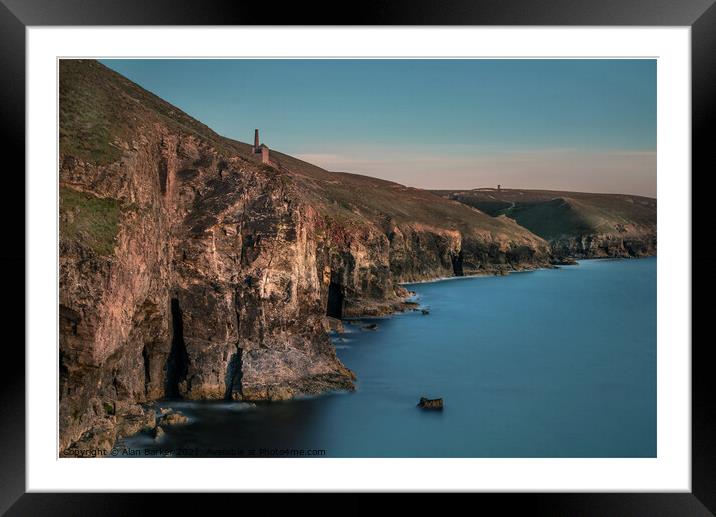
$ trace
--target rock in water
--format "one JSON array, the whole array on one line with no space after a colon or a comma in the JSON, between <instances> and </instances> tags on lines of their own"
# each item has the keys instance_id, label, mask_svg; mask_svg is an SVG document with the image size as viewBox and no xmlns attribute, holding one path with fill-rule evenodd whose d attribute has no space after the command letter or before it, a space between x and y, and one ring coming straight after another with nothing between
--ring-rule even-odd
<instances>
[{"instance_id":1,"label":"rock in water","mask_svg":"<svg viewBox=\"0 0 716 517\"><path fill-rule=\"evenodd\" d=\"M423 315L429 315L430 313L428 309L422 309L422 311L421 311Z\"/></svg>"},{"instance_id":2,"label":"rock in water","mask_svg":"<svg viewBox=\"0 0 716 517\"><path fill-rule=\"evenodd\" d=\"M441 398L434 399L430 399L423 397L421 397L419 402L417 406L424 409L435 409L442 410L444 406L443 405L443 399Z\"/></svg>"},{"instance_id":3,"label":"rock in water","mask_svg":"<svg viewBox=\"0 0 716 517\"><path fill-rule=\"evenodd\" d=\"M164 437L165 433L162 427L161 426L157 426L154 430L154 439L155 441L159 441Z\"/></svg>"},{"instance_id":4,"label":"rock in water","mask_svg":"<svg viewBox=\"0 0 716 517\"><path fill-rule=\"evenodd\" d=\"M576 260L574 258L570 257L556 257L550 261L550 264L555 266L566 265L576 265L578 264Z\"/></svg>"},{"instance_id":5,"label":"rock in water","mask_svg":"<svg viewBox=\"0 0 716 517\"><path fill-rule=\"evenodd\" d=\"M324 328L328 331L333 331L337 333L344 333L345 329L342 320L328 316L324 320Z\"/></svg>"},{"instance_id":6,"label":"rock in water","mask_svg":"<svg viewBox=\"0 0 716 517\"><path fill-rule=\"evenodd\" d=\"M164 425L174 425L183 424L187 423L189 419L184 415L178 412L173 411L162 416L159 420L159 424Z\"/></svg>"}]
</instances>

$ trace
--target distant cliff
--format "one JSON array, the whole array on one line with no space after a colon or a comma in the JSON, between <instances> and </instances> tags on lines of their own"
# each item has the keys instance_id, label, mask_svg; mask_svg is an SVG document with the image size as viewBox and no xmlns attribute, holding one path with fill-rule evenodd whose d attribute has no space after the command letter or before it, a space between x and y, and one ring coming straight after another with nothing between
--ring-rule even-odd
<instances>
[{"instance_id":1,"label":"distant cliff","mask_svg":"<svg viewBox=\"0 0 716 517\"><path fill-rule=\"evenodd\" d=\"M522 226L549 241L556 261L573 258L622 257L636 257L656 255L657 239L656 224L657 204L655 199L640 196L617 194L599 194L553 191L510 189L475 189L464 191L433 191L438 195L464 203L496 217L503 216L512 219Z\"/></svg>"},{"instance_id":2,"label":"distant cliff","mask_svg":"<svg viewBox=\"0 0 716 517\"><path fill-rule=\"evenodd\" d=\"M548 243L510 219L492 217L456 201L374 178L326 171L271 149L269 166L246 144L223 138L179 110L95 61L60 61L60 447L110 447L117 437L137 432L154 417L142 404L167 396L201 399L273 400L337 389L352 389L354 376L338 359L325 331L327 318L385 313L403 309L406 293L399 282L465 274L501 272L546 266L551 258Z\"/></svg>"}]
</instances>

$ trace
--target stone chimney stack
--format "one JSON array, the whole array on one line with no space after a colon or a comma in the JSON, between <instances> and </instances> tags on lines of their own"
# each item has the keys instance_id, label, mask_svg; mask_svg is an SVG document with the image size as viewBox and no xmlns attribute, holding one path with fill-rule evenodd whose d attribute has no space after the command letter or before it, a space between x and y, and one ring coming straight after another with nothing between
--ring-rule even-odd
<instances>
[{"instance_id":1,"label":"stone chimney stack","mask_svg":"<svg viewBox=\"0 0 716 517\"><path fill-rule=\"evenodd\" d=\"M258 153L259 151L259 130L257 129L255 129L254 148L254 153Z\"/></svg>"}]
</instances>

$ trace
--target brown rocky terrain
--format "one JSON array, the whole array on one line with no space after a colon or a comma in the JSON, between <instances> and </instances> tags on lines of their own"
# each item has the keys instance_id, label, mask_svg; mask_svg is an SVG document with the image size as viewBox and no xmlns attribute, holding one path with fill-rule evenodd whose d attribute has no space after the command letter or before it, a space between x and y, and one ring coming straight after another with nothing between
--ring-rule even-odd
<instances>
[{"instance_id":1,"label":"brown rocky terrain","mask_svg":"<svg viewBox=\"0 0 716 517\"><path fill-rule=\"evenodd\" d=\"M617 257L636 257L656 255L656 218L657 204L655 199L641 196L617 194L598 194L541 190L499 189L486 188L464 191L433 191L439 195L464 203L496 217L507 217L550 242L555 263L578 258Z\"/></svg>"},{"instance_id":2,"label":"brown rocky terrain","mask_svg":"<svg viewBox=\"0 0 716 517\"><path fill-rule=\"evenodd\" d=\"M339 360L325 330L331 320L364 314L384 314L407 307L401 282L465 274L505 272L549 265L549 244L510 219L492 217L462 203L386 181L324 170L272 150L270 165L262 164L250 145L223 138L179 110L93 60L60 61L60 452L85 447L110 448L116 439L155 425L155 414L146 404L169 395L192 399L274 400L338 389L353 389L354 375Z\"/></svg>"}]
</instances>

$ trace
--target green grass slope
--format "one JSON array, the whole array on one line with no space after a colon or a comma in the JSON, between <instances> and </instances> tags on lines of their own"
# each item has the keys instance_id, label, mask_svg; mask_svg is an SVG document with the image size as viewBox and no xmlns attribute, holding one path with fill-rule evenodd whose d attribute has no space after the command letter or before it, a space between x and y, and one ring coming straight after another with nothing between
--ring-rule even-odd
<instances>
[{"instance_id":1,"label":"green grass slope","mask_svg":"<svg viewBox=\"0 0 716 517\"><path fill-rule=\"evenodd\" d=\"M210 142L216 147L228 153L246 152L248 146L236 148L230 140L223 138L176 107L94 60L74 60L62 59L59 66L59 134L60 150L62 154L74 156L97 165L105 165L119 160L122 154L121 142L127 142L137 135L139 129L149 113L158 122L166 124L183 134L196 136Z\"/></svg>"},{"instance_id":2,"label":"green grass slope","mask_svg":"<svg viewBox=\"0 0 716 517\"><path fill-rule=\"evenodd\" d=\"M501 189L475 189L466 191L433 191L438 195L460 202L483 211L493 216L503 215L515 220L519 224L546 239L551 240L589 235L604 235L622 233L656 233L656 216L657 204L655 199L640 196L617 194L602 194L541 190Z\"/></svg>"},{"instance_id":3,"label":"green grass slope","mask_svg":"<svg viewBox=\"0 0 716 517\"><path fill-rule=\"evenodd\" d=\"M99 255L109 255L113 250L118 229L121 207L117 200L109 198L99 198L91 194L80 192L71 188L61 187L60 192L60 235L65 239L82 241Z\"/></svg>"}]
</instances>

